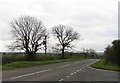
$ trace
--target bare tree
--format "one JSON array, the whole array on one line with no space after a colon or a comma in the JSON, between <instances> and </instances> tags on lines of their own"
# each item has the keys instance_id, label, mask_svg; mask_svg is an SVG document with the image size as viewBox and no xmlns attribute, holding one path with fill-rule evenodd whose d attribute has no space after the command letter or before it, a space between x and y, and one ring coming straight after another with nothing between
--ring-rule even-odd
<instances>
[{"instance_id":1,"label":"bare tree","mask_svg":"<svg viewBox=\"0 0 120 83\"><path fill-rule=\"evenodd\" d=\"M87 58L87 54L88 50L84 48L82 49L83 51L83 55L86 59Z\"/></svg>"},{"instance_id":2,"label":"bare tree","mask_svg":"<svg viewBox=\"0 0 120 83\"><path fill-rule=\"evenodd\" d=\"M63 25L57 25L59 26L54 26L52 29L52 31L55 37L58 39L59 43L56 45L58 46L53 48L57 49L59 48L56 48L60 46L62 48L59 49L62 53L62 57L60 58L64 58L65 54L64 56L64 53L67 48L72 48L72 46L71 42L75 41L73 40L78 40L79 38L79 34L76 32L72 30L74 29Z\"/></svg>"},{"instance_id":3,"label":"bare tree","mask_svg":"<svg viewBox=\"0 0 120 83\"><path fill-rule=\"evenodd\" d=\"M15 41L13 45L11 47L14 49L24 50L26 54L27 58L27 60L34 60L34 57L36 53L40 48L41 50L41 46L43 43L43 41L45 37L46 29L45 30L44 26L41 21L40 22L37 18L28 16L21 16L20 18L16 19L14 19L11 23L12 31L14 38L15 36Z\"/></svg>"}]
</instances>

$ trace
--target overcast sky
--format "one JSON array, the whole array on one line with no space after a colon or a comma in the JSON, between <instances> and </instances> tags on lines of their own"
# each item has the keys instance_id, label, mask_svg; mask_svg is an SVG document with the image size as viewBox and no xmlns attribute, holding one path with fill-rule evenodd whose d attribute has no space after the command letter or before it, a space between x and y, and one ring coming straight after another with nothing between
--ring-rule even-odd
<instances>
[{"instance_id":1,"label":"overcast sky","mask_svg":"<svg viewBox=\"0 0 120 83\"><path fill-rule=\"evenodd\" d=\"M8 45L9 45L12 40L10 30L10 22L14 19L12 18L17 18L21 16L22 15L27 15L34 16L41 20L48 29L55 25L61 24L73 27L73 29L79 33L80 33L81 37L80 40L75 43L76 46L75 46L74 50L82 50L82 48L91 48L96 50L97 51L104 51L104 48L114 40L118 38L118 1L120 0L0 0L0 51L8 51L6 47Z\"/></svg>"}]
</instances>

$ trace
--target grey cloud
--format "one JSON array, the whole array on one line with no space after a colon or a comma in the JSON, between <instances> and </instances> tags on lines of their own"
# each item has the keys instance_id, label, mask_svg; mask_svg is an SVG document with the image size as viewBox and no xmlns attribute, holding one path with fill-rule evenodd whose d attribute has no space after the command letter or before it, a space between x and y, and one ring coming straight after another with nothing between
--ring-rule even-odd
<instances>
[{"instance_id":1,"label":"grey cloud","mask_svg":"<svg viewBox=\"0 0 120 83\"><path fill-rule=\"evenodd\" d=\"M79 50L81 47L92 48L96 49L98 51L103 51L105 46L113 40L117 38L118 33L117 18L118 18L117 13L117 5L119 0L103 0L105 1L97 0L5 0L1 0L0 3L0 42L3 43L0 47L3 47L3 49L0 49L0 51L5 49L6 44L9 44L8 40L11 40L9 36L10 28L9 22L10 23L14 17L15 19L21 15L28 15L35 16L41 20L42 20L46 27L49 29L53 26L58 24L62 24L70 26L74 28L74 30L78 31L81 35L84 40L78 42L79 45L75 49ZM96 43L98 42L101 42L101 44ZM93 43L94 45L94 46L92 45Z\"/></svg>"}]
</instances>

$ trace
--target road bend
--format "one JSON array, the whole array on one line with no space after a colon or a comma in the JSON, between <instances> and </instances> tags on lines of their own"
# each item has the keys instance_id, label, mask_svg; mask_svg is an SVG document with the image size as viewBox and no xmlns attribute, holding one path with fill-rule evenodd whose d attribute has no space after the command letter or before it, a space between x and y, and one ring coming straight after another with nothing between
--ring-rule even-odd
<instances>
[{"instance_id":1,"label":"road bend","mask_svg":"<svg viewBox=\"0 0 120 83\"><path fill-rule=\"evenodd\" d=\"M50 64L38 66L32 67L24 68L13 70L3 71L2 74L2 80L5 81L118 81L118 74L119 72L110 71L106 70L96 69L90 67L90 65L99 60L100 59L86 59L88 60L76 61L66 62Z\"/></svg>"}]
</instances>

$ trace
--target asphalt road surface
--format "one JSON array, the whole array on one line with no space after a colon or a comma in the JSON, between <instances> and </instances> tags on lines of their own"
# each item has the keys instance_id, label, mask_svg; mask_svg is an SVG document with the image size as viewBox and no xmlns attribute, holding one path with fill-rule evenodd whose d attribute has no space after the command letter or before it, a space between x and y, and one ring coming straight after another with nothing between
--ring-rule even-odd
<instances>
[{"instance_id":1,"label":"asphalt road surface","mask_svg":"<svg viewBox=\"0 0 120 83\"><path fill-rule=\"evenodd\" d=\"M15 70L11 70L2 72L2 80L5 81L118 81L118 72L105 70L95 69L90 67L89 65L99 60L97 59L88 59L90 60L77 61L67 62L51 64L44 65L32 67L27 68L23 68Z\"/></svg>"}]
</instances>

